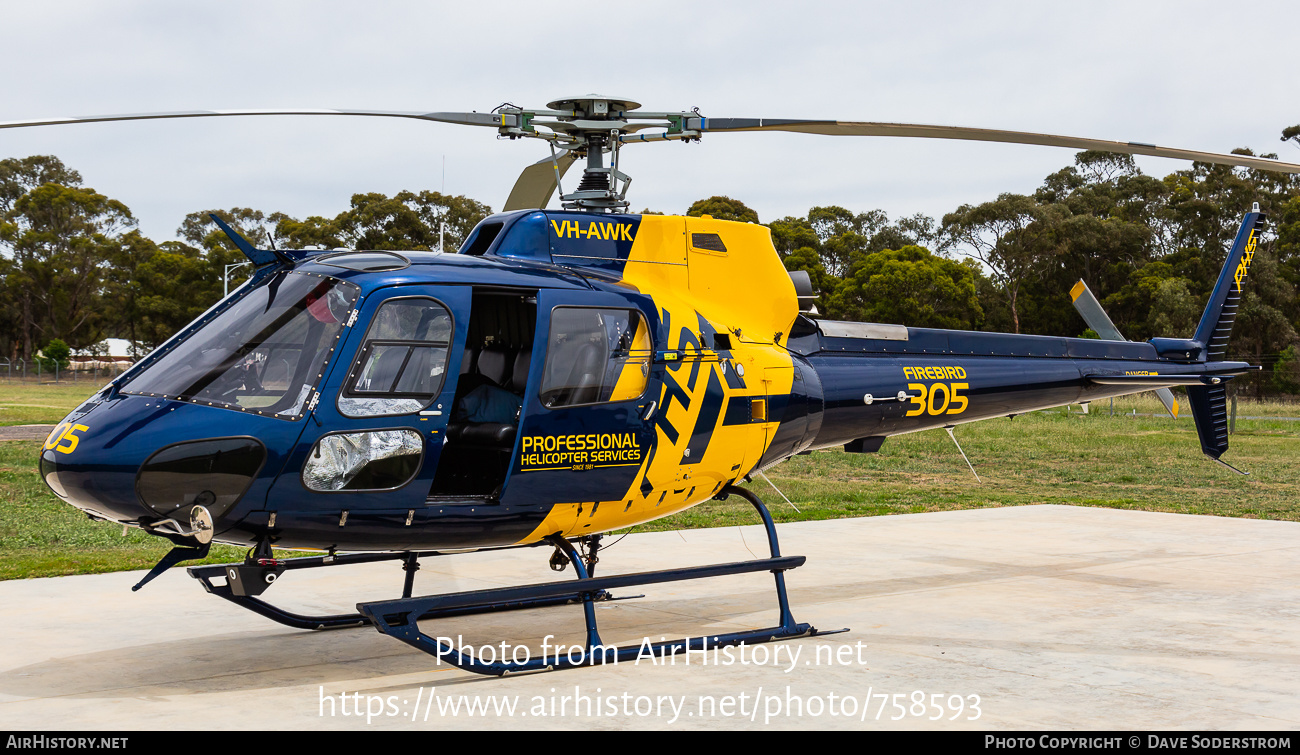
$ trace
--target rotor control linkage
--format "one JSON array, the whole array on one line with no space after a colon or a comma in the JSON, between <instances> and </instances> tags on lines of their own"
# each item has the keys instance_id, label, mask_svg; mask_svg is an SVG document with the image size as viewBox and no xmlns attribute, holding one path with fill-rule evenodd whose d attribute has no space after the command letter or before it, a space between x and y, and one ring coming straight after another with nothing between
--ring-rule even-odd
<instances>
[{"instance_id":1,"label":"rotor control linkage","mask_svg":"<svg viewBox=\"0 0 1300 755\"><path fill-rule=\"evenodd\" d=\"M750 644L846 631L820 632L807 623L796 623L791 613L783 573L806 563L803 556L781 556L774 524L762 501L744 489L729 486L720 491L719 500L735 493L755 506L763 520L773 557L765 559L594 578L588 571L588 562L594 563L600 541L584 537L588 555L581 556L572 543L557 533L545 539L568 558L577 573L577 581L554 582L357 604L359 612L369 618L376 629L465 670L488 675L560 669L636 660L648 652L658 657L737 644ZM594 601L601 591L613 588L690 580L770 570L774 574L781 622L777 626L731 633L617 647L602 643L595 618ZM573 594L575 586L585 611L586 645L581 655L570 653L529 657L526 661L480 659L425 633L417 622L434 612L467 609L505 602L537 601Z\"/></svg>"}]
</instances>

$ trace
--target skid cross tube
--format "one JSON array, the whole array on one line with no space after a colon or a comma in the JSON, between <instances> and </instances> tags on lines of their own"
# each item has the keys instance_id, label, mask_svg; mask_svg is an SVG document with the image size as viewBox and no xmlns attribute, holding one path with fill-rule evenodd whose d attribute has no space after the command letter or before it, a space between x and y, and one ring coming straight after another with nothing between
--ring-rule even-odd
<instances>
[{"instance_id":1,"label":"skid cross tube","mask_svg":"<svg viewBox=\"0 0 1300 755\"><path fill-rule=\"evenodd\" d=\"M325 615L304 615L285 610L256 597L235 595L227 576L227 568L249 565L245 562L191 567L187 569L191 577L199 580L206 591L281 624L299 629L320 630L365 626L371 623L370 618L360 613ZM419 569L418 558L455 555L436 551L420 552L356 553L294 558L277 561L286 571L396 560L402 560L404 573L403 597L410 597L415 571ZM581 599L576 590L571 589L566 595L555 595L544 598L496 602L467 607L432 610L419 618L433 618L569 604ZM594 598L600 601L613 599L608 593L601 591ZM478 549L482 551L512 549L532 545ZM227 578L226 584L218 584L213 580Z\"/></svg>"},{"instance_id":2,"label":"skid cross tube","mask_svg":"<svg viewBox=\"0 0 1300 755\"><path fill-rule=\"evenodd\" d=\"M454 593L358 604L358 610L380 631L468 671L490 675L569 668L634 660L650 655L663 656L685 651L699 651L730 645L766 642L820 634L812 625L795 623L790 609L783 572L805 564L804 556L781 556L774 524L762 501L744 489L728 486L719 493L719 500L735 493L753 505L762 517L772 553L772 558L722 564L600 577L590 577L585 560L568 541L557 533L545 539L564 553L576 569L578 580ZM689 580L770 570L774 574L781 622L775 627L621 647L607 646L600 640L592 598L611 588ZM484 660L422 632L418 620L440 611L463 610L496 603L546 599L574 593L575 587L583 603L586 629L586 646L565 648L569 652L548 654L544 646L542 655L524 660L504 659ZM588 539L588 559L594 564L599 543Z\"/></svg>"}]
</instances>

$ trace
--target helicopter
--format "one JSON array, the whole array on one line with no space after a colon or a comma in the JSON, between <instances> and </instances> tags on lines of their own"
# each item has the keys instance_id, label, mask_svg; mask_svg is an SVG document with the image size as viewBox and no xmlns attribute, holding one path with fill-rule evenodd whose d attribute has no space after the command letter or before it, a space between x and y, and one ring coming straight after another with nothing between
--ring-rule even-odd
<instances>
[{"instance_id":1,"label":"helicopter","mask_svg":"<svg viewBox=\"0 0 1300 755\"><path fill-rule=\"evenodd\" d=\"M479 222L456 252L261 249L212 216L254 267L250 279L70 413L50 434L40 454L40 475L56 496L94 518L142 529L175 545L133 590L182 561L206 557L213 541L248 547L243 562L188 568L208 592L288 626L317 630L367 625L469 671L498 675L639 658L645 647L603 645L593 606L624 587L745 573L773 572L780 617L776 626L652 644L654 655L831 633L794 621L783 576L806 558L781 555L775 526L762 500L737 484L798 454L833 448L872 454L891 436L1152 390L1185 386L1203 453L1227 467L1225 384L1256 367L1223 359L1241 292L1265 222L1257 206L1246 213L1194 336L1128 343L1115 330L1111 340L960 331L814 318L809 276L785 270L766 226L710 218L630 213L620 155L625 144L699 140L707 134L752 131L979 140L1100 150L1300 173L1300 166L1265 158L1199 152L1151 145L986 129L827 120L711 118L694 111L648 112L632 100L588 94L529 109L507 104L487 113L327 110L197 111L2 122L0 128L144 119L278 115L397 117L490 128L506 139L542 139L551 155L523 169L502 211ZM752 504L766 527L770 558L620 575L595 575L603 535L733 494ZM484 660L440 642L418 623L452 615L581 603L587 622L582 657ZM405 575L401 597L358 604L356 613L307 617L278 607L259 597L288 571L401 560ZM412 595L418 561L472 550L550 547L552 569L573 568L578 579L447 594ZM324 555L277 559L271 547L324 551ZM565 193L563 179L577 161L585 161L580 182ZM558 191L561 209L546 209Z\"/></svg>"}]
</instances>

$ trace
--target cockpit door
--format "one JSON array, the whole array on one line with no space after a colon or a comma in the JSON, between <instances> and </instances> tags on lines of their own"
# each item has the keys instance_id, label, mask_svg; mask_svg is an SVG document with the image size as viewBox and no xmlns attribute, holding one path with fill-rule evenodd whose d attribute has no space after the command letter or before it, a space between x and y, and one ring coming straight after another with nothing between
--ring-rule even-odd
<instances>
[{"instance_id":1,"label":"cockpit door","mask_svg":"<svg viewBox=\"0 0 1300 755\"><path fill-rule=\"evenodd\" d=\"M356 543L367 517L390 520L423 507L441 455L469 321L470 291L467 287L416 285L378 289L363 300L312 410L296 450L271 492L267 509L341 520L346 510L354 529L347 540ZM391 533L385 525L379 531L391 540Z\"/></svg>"}]
</instances>

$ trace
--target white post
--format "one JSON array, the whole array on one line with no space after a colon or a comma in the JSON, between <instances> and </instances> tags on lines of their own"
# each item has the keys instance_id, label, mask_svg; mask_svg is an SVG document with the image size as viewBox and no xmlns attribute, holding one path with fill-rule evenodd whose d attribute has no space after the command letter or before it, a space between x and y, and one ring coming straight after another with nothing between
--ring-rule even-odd
<instances>
[{"instance_id":1,"label":"white post","mask_svg":"<svg viewBox=\"0 0 1300 755\"><path fill-rule=\"evenodd\" d=\"M444 240L445 228L446 224L445 221L440 223L439 244L439 254L444 253Z\"/></svg>"}]
</instances>

